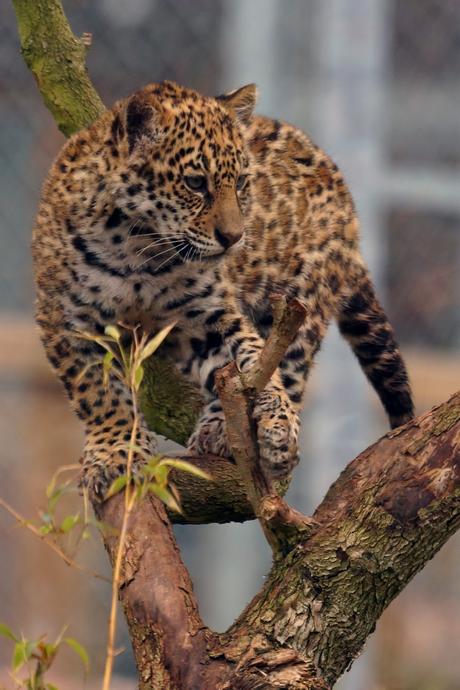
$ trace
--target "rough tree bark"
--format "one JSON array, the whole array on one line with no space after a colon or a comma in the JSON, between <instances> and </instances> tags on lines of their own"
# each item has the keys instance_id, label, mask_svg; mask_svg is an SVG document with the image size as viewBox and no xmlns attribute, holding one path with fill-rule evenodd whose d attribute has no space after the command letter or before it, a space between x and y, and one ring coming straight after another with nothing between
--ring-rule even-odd
<instances>
[{"instance_id":1,"label":"rough tree bark","mask_svg":"<svg viewBox=\"0 0 460 690\"><path fill-rule=\"evenodd\" d=\"M184 515L168 516L163 505L151 495L135 508L130 520L120 593L138 666L140 689L191 690L266 690L270 688L324 690L331 687L359 652L385 607L460 526L460 392L447 402L409 424L386 435L347 466L314 514L315 525L307 522L308 529L286 505L277 501L273 488L252 475L253 485L247 484L252 464L233 464L212 456L192 459L213 475L212 483L179 473L173 478L181 493ZM226 633L219 635L208 629L200 619L190 577L182 562L172 533L170 520L193 523L252 520L255 511L265 527L274 532L274 564L261 591ZM14 0L24 58L37 79L38 86L60 129L67 135L89 124L104 108L86 73L84 43L72 35L59 0ZM153 429L183 443L192 428L200 405L199 395L168 363L157 358L151 363L142 396L144 413ZM123 517L123 496L117 495L94 509L103 520L119 528ZM116 530L103 538L112 561L118 541ZM262 356L257 376L264 378L277 357L271 352L268 364ZM257 448L244 447L245 454L257 459ZM285 337L280 323L276 336Z\"/></svg>"},{"instance_id":2,"label":"rough tree bark","mask_svg":"<svg viewBox=\"0 0 460 690\"><path fill-rule=\"evenodd\" d=\"M239 688L249 690L329 688L350 665L374 627L383 610L460 526L460 391L448 401L403 427L388 434L352 461L333 485L314 514L317 525L312 535L301 537L286 557L276 560L264 586L226 634L217 635L205 627L200 618L190 579L180 557L164 507L149 497L132 515L121 598L129 625L140 674L140 688L208 689L227 690ZM104 520L119 527L122 517L122 497L116 496L101 507ZM117 540L114 535L106 542L111 557L116 552ZM212 468L213 458L202 460L202 466ZM240 517L236 503L234 516Z\"/></svg>"}]
</instances>

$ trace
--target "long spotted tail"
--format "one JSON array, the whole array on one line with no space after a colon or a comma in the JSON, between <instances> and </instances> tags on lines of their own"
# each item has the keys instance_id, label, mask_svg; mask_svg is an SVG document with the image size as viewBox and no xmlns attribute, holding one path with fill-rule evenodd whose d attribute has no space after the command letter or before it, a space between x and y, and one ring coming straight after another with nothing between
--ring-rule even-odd
<instances>
[{"instance_id":1,"label":"long spotted tail","mask_svg":"<svg viewBox=\"0 0 460 690\"><path fill-rule=\"evenodd\" d=\"M338 316L339 330L349 343L363 370L376 391L389 417L391 428L398 427L414 417L413 402L406 368L394 336L393 330L382 307L379 303L367 272L365 272L354 286L351 294L344 302Z\"/></svg>"}]
</instances>

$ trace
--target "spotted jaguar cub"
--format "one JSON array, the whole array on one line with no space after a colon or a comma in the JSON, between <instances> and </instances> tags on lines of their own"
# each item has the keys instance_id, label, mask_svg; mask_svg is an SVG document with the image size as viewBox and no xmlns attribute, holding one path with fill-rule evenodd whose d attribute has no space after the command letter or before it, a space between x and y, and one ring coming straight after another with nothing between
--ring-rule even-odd
<instances>
[{"instance_id":1,"label":"spotted jaguar cub","mask_svg":"<svg viewBox=\"0 0 460 690\"><path fill-rule=\"evenodd\" d=\"M105 388L98 368L84 369L99 354L97 346L77 336L81 330L102 334L106 325L120 322L154 332L173 320L179 320L168 346L180 370L199 384L207 402L189 445L195 452L230 456L222 410L214 386L215 371L233 358L244 373L255 361L272 324L270 295L275 292L300 299L308 308L308 318L256 405L255 414L262 461L267 471L278 477L290 472L297 462L298 415L306 379L331 317L335 317L388 413L392 428L411 419L413 410L406 371L391 328L376 296L358 245L358 224L351 196L337 167L307 136L293 126L252 114L257 93L252 84L221 97L209 98L170 82L149 85L104 113L91 127L71 137L60 153L45 183L33 237L37 293L37 316L48 357L63 382L73 406L86 428L84 467L88 483L101 494L123 465L133 414L129 391L114 377ZM144 423L137 443L151 451L155 441Z\"/></svg>"}]
</instances>

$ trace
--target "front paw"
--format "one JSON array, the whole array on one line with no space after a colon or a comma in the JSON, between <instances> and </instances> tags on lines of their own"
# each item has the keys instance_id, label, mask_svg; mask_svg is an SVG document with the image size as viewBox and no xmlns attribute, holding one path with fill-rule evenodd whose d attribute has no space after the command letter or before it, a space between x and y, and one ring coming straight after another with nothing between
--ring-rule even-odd
<instances>
[{"instance_id":1,"label":"front paw","mask_svg":"<svg viewBox=\"0 0 460 690\"><path fill-rule=\"evenodd\" d=\"M226 435L225 420L222 413L220 416L214 415L211 419L202 418L199 423L197 428L189 439L187 445L187 449L192 453L199 455L210 454L228 458L232 456Z\"/></svg>"},{"instance_id":2,"label":"front paw","mask_svg":"<svg viewBox=\"0 0 460 690\"><path fill-rule=\"evenodd\" d=\"M277 391L265 390L260 395L254 408L254 418L257 424L257 432L261 465L268 476L277 479L282 479L290 474L299 461L298 446L299 418L287 399Z\"/></svg>"},{"instance_id":3,"label":"front paw","mask_svg":"<svg viewBox=\"0 0 460 690\"><path fill-rule=\"evenodd\" d=\"M126 474L127 470L127 463L126 456L117 452L110 455L95 455L90 452L85 452L82 462L83 466L80 475L79 486L87 490L92 501L101 503L110 497L110 490L116 479ZM133 477L137 474L140 467L144 464L145 460L139 457L135 457L132 465L131 472Z\"/></svg>"}]
</instances>

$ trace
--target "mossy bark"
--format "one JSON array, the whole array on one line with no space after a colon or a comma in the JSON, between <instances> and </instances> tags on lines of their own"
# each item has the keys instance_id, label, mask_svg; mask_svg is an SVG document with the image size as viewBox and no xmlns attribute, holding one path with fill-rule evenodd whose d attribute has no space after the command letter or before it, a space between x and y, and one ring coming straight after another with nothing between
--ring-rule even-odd
<instances>
[{"instance_id":1,"label":"mossy bark","mask_svg":"<svg viewBox=\"0 0 460 690\"><path fill-rule=\"evenodd\" d=\"M179 373L173 364L166 359L154 355L146 364L144 379L141 395L141 407L149 427L156 432L182 445L186 444L187 440L194 428L203 403L199 390L188 380Z\"/></svg>"},{"instance_id":2,"label":"mossy bark","mask_svg":"<svg viewBox=\"0 0 460 690\"><path fill-rule=\"evenodd\" d=\"M89 125L104 112L105 107L90 80L86 68L86 44L72 33L61 4L60 0L12 0L16 14L21 45L21 51L27 65L36 78L39 89L44 101L54 118L60 130L67 136Z\"/></svg>"}]
</instances>

